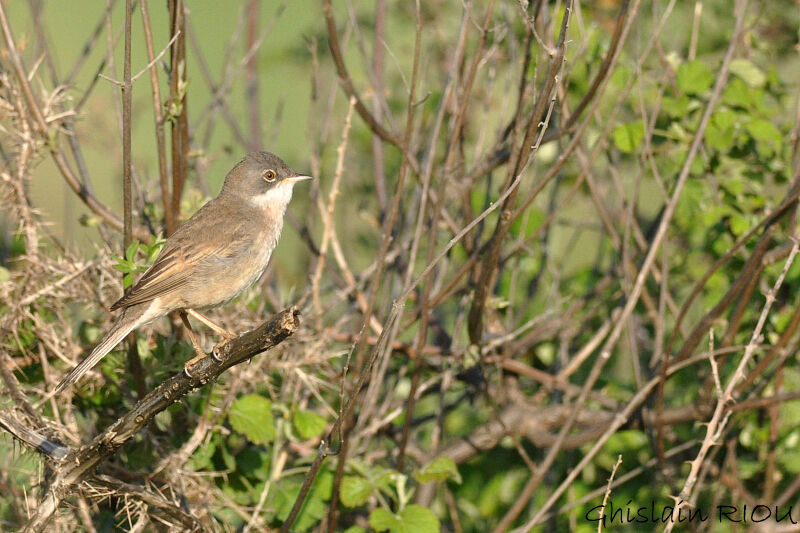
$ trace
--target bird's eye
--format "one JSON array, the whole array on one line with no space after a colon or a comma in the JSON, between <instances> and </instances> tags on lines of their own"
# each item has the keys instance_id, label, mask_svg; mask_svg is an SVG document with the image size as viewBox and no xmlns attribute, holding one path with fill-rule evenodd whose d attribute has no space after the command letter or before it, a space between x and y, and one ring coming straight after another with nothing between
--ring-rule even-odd
<instances>
[{"instance_id":1,"label":"bird's eye","mask_svg":"<svg viewBox=\"0 0 800 533\"><path fill-rule=\"evenodd\" d=\"M267 170L264 174L264 178L267 182L271 182L275 181L276 177L276 175L275 171L270 169L271 170Z\"/></svg>"}]
</instances>

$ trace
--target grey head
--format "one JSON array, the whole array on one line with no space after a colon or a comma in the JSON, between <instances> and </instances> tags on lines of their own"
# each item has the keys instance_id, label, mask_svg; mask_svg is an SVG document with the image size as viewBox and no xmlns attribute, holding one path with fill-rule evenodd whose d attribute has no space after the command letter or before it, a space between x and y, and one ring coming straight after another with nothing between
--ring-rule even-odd
<instances>
[{"instance_id":1,"label":"grey head","mask_svg":"<svg viewBox=\"0 0 800 533\"><path fill-rule=\"evenodd\" d=\"M256 207L263 208L285 209L291 199L294 184L312 177L297 173L280 158L272 153L261 151L250 153L231 170L226 177L219 197L234 197L246 201Z\"/></svg>"}]
</instances>

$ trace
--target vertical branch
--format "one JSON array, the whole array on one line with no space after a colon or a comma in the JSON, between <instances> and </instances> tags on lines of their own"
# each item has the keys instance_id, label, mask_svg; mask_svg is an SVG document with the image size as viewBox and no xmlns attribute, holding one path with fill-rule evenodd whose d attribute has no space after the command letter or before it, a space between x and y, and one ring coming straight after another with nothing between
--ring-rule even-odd
<instances>
[{"instance_id":1,"label":"vertical branch","mask_svg":"<svg viewBox=\"0 0 800 533\"><path fill-rule=\"evenodd\" d=\"M126 251L132 241L132 224L131 151L131 107L132 103L131 60L131 0L126 0L125 9L124 54L124 69L122 89L122 107L123 115L122 126L123 156L123 229L124 235L123 246Z\"/></svg>"},{"instance_id":2,"label":"vertical branch","mask_svg":"<svg viewBox=\"0 0 800 533\"><path fill-rule=\"evenodd\" d=\"M123 155L123 205L124 213L123 218L124 236L123 256L132 242L132 188L131 119L132 95L131 66L131 34L132 0L126 0L125 7L124 52L124 68L122 88L122 125ZM141 361L138 352L135 332L131 332L127 337L128 347L128 360L130 369L135 381L138 397L143 397L146 391Z\"/></svg>"},{"instance_id":3,"label":"vertical branch","mask_svg":"<svg viewBox=\"0 0 800 533\"><path fill-rule=\"evenodd\" d=\"M375 8L375 19L373 55L372 67L375 83L373 90L373 112L379 121L381 120L381 104L383 88L384 47L383 47L386 11L385 0L377 0ZM378 202L381 212L385 211L388 203L385 178L383 144L380 137L373 132L372 139L373 171L373 178Z\"/></svg>"},{"instance_id":4,"label":"vertical branch","mask_svg":"<svg viewBox=\"0 0 800 533\"><path fill-rule=\"evenodd\" d=\"M157 66L154 61L155 57L147 0L140 0L140 5L142 16L148 58L152 92L155 127L160 184L167 236L171 235L176 228L175 219L175 213L171 207L171 198L167 170L164 122L157 71Z\"/></svg>"},{"instance_id":5,"label":"vertical branch","mask_svg":"<svg viewBox=\"0 0 800 533\"><path fill-rule=\"evenodd\" d=\"M247 87L247 102L250 127L250 150L259 150L263 148L263 140L261 131L258 72L258 56L256 44L259 39L258 30L260 0L250 0L248 7L247 46L247 50L256 50L248 58L246 67Z\"/></svg>"},{"instance_id":6,"label":"vertical branch","mask_svg":"<svg viewBox=\"0 0 800 533\"><path fill-rule=\"evenodd\" d=\"M186 89L185 34L185 18L183 0L170 0L169 4L171 24L171 38L175 38L171 51L170 76L170 99L171 139L173 172L171 205L172 215L176 221L180 218L180 200L185 181L188 164L188 124L185 93Z\"/></svg>"},{"instance_id":7,"label":"vertical branch","mask_svg":"<svg viewBox=\"0 0 800 533\"><path fill-rule=\"evenodd\" d=\"M397 185L389 213L382 226L382 237L376 263L376 268L370 283L369 298L355 352L356 365L360 371L358 377L359 383L363 382L381 351L377 347L364 359L367 331L377 298L379 286L385 270L387 253L391 242L409 169L410 159L407 154L412 153L410 148L416 107L415 102L419 71L420 37L418 28L414 52L411 83L409 91L405 133L402 142L398 144L405 156L401 160ZM367 120L370 115L355 92L343 66L343 61L340 54L330 0L323 0L323 10L326 20L332 54L339 70L340 80L348 96L355 99L354 107L368 123L373 131L384 139L396 140L394 136L383 130L377 122ZM329 507L328 520L329 533L335 530L338 511L338 490L343 474L345 461L347 457L349 432L351 428L352 412L344 412L344 417L341 447L339 455L332 499ZM360 389L356 389L352 397L357 397ZM301 501L299 496L295 506Z\"/></svg>"},{"instance_id":8,"label":"vertical branch","mask_svg":"<svg viewBox=\"0 0 800 533\"><path fill-rule=\"evenodd\" d=\"M541 122L556 87L560 80L560 74L565 56L567 31L572 11L572 0L567 0L556 50L551 59L544 86L537 99L534 110L525 132L524 138L514 158L505 186L506 190L526 166L530 158L536 154L543 133L539 128L545 126ZM468 332L471 343L479 344L482 338L485 302L494 283L495 270L500 258L503 243L512 223L512 213L516 200L518 189L514 189L505 202L494 232L489 242L489 249L481 270L475 289L475 295L468 316ZM539 131L539 141L535 140Z\"/></svg>"},{"instance_id":9,"label":"vertical branch","mask_svg":"<svg viewBox=\"0 0 800 533\"><path fill-rule=\"evenodd\" d=\"M459 103L448 145L448 150L444 166L445 174L440 184L430 229L428 247L427 264L431 263L436 247L437 228L444 205L446 188L454 168L455 158L460 151L457 147L463 127L474 80L477 72L494 8L494 0L491 0L487 8L481 29L478 45L464 83L464 87L460 93L461 102ZM403 427L397 460L398 470L403 472L405 455L421 373L422 361L416 361L406 408L407 412ZM421 354L427 341L430 314L432 307L430 303L430 294L433 271L431 269L425 276L419 305L420 313L420 323L416 346L417 353ZM421 26L421 16L418 9L417 14L418 36Z\"/></svg>"}]
</instances>

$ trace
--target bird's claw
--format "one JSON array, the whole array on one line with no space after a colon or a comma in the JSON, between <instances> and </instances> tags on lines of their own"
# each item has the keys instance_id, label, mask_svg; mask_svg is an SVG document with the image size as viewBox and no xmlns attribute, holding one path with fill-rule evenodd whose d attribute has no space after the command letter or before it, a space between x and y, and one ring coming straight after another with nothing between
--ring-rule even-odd
<instances>
[{"instance_id":1,"label":"bird's claw","mask_svg":"<svg viewBox=\"0 0 800 533\"><path fill-rule=\"evenodd\" d=\"M218 362L222 362L222 358L219 355L219 351L232 340L237 336L228 337L226 336L222 341L215 345L211 352L211 356Z\"/></svg>"},{"instance_id":2,"label":"bird's claw","mask_svg":"<svg viewBox=\"0 0 800 533\"><path fill-rule=\"evenodd\" d=\"M218 348L215 346L212 350L210 354L213 359L218 362L221 363L223 360L219 355L217 352Z\"/></svg>"}]
</instances>

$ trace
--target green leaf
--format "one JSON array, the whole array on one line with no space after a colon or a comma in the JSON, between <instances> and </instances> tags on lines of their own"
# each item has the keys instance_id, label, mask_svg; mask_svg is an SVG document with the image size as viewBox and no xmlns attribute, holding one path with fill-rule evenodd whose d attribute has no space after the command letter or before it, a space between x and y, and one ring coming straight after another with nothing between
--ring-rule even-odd
<instances>
[{"instance_id":1,"label":"green leaf","mask_svg":"<svg viewBox=\"0 0 800 533\"><path fill-rule=\"evenodd\" d=\"M426 483L434 481L443 481L451 479L460 484L462 480L455 463L450 457L442 456L436 459L413 474L415 478L419 483Z\"/></svg>"},{"instance_id":2,"label":"green leaf","mask_svg":"<svg viewBox=\"0 0 800 533\"><path fill-rule=\"evenodd\" d=\"M370 514L369 521L370 526L378 532L388 530L395 531L399 523L398 517L383 508L377 508Z\"/></svg>"},{"instance_id":3,"label":"green leaf","mask_svg":"<svg viewBox=\"0 0 800 533\"><path fill-rule=\"evenodd\" d=\"M373 489L372 485L369 480L359 476L344 476L340 486L340 498L343 504L349 507L357 507L366 503Z\"/></svg>"},{"instance_id":4,"label":"green leaf","mask_svg":"<svg viewBox=\"0 0 800 533\"><path fill-rule=\"evenodd\" d=\"M639 120L637 121L620 125L615 130L613 134L614 143L623 153L632 153L641 143L644 137L644 128L643 121Z\"/></svg>"},{"instance_id":5,"label":"green leaf","mask_svg":"<svg viewBox=\"0 0 800 533\"><path fill-rule=\"evenodd\" d=\"M297 410L293 413L292 422L293 426L302 439L307 440L319 436L326 427L327 423L326 419L322 416L314 412L302 410Z\"/></svg>"},{"instance_id":6,"label":"green leaf","mask_svg":"<svg viewBox=\"0 0 800 533\"><path fill-rule=\"evenodd\" d=\"M688 111L690 102L689 96L681 95L678 99L670 96L664 96L662 100L662 109L672 118L677 118L679 119L685 116Z\"/></svg>"},{"instance_id":7,"label":"green leaf","mask_svg":"<svg viewBox=\"0 0 800 533\"><path fill-rule=\"evenodd\" d=\"M695 60L682 64L678 69L676 77L676 81L679 91L690 94L703 94L709 90L713 81L713 75L707 66L701 60Z\"/></svg>"},{"instance_id":8,"label":"green leaf","mask_svg":"<svg viewBox=\"0 0 800 533\"><path fill-rule=\"evenodd\" d=\"M737 237L743 235L749 228L749 224L747 220L744 216L736 214L738 215L732 215L729 220L731 232Z\"/></svg>"},{"instance_id":9,"label":"green leaf","mask_svg":"<svg viewBox=\"0 0 800 533\"><path fill-rule=\"evenodd\" d=\"M160 235L153 237L149 246L145 247L149 263L151 263L155 260L166 242L166 240Z\"/></svg>"},{"instance_id":10,"label":"green leaf","mask_svg":"<svg viewBox=\"0 0 800 533\"><path fill-rule=\"evenodd\" d=\"M371 514L369 520L370 526L377 531L383 531L388 530L392 533L438 533L440 530L440 524L436 517L429 509L415 504L408 506L398 514L393 514L385 509L381 508L375 509Z\"/></svg>"},{"instance_id":11,"label":"green leaf","mask_svg":"<svg viewBox=\"0 0 800 533\"><path fill-rule=\"evenodd\" d=\"M749 110L753 104L753 98L752 91L740 78L733 78L728 84L723 92L722 99L723 103L730 106L742 108Z\"/></svg>"},{"instance_id":12,"label":"green leaf","mask_svg":"<svg viewBox=\"0 0 800 533\"><path fill-rule=\"evenodd\" d=\"M747 130L757 143L760 152L767 147L767 156L772 152L779 152L782 142L782 136L780 132L770 121L763 119L756 119L749 122L746 126Z\"/></svg>"},{"instance_id":13,"label":"green leaf","mask_svg":"<svg viewBox=\"0 0 800 533\"><path fill-rule=\"evenodd\" d=\"M438 533L440 530L440 525L437 518L429 508L413 504L406 507L400 514L401 529L397 529L398 533Z\"/></svg>"},{"instance_id":14,"label":"green leaf","mask_svg":"<svg viewBox=\"0 0 800 533\"><path fill-rule=\"evenodd\" d=\"M732 207L726 204L722 204L720 205L710 206L710 207L702 211L702 221L704 226L711 226L715 224L725 217L735 212Z\"/></svg>"},{"instance_id":15,"label":"green leaf","mask_svg":"<svg viewBox=\"0 0 800 533\"><path fill-rule=\"evenodd\" d=\"M135 259L135 255L139 248L139 242L134 240L128 247L125 253L125 257L129 262L133 262Z\"/></svg>"},{"instance_id":16,"label":"green leaf","mask_svg":"<svg viewBox=\"0 0 800 533\"><path fill-rule=\"evenodd\" d=\"M782 451L778 457L779 463L783 466L782 470L787 473L796 474L800 473L800 452L796 451Z\"/></svg>"},{"instance_id":17,"label":"green leaf","mask_svg":"<svg viewBox=\"0 0 800 533\"><path fill-rule=\"evenodd\" d=\"M766 74L750 61L743 58L731 60L729 68L730 72L742 79L746 83L751 87L760 88L764 86L766 82Z\"/></svg>"},{"instance_id":18,"label":"green leaf","mask_svg":"<svg viewBox=\"0 0 800 533\"><path fill-rule=\"evenodd\" d=\"M197 471L212 467L212 463L211 461L217 446L215 445L217 444L215 439L211 439L206 443L197 448L187 463L190 469Z\"/></svg>"},{"instance_id":19,"label":"green leaf","mask_svg":"<svg viewBox=\"0 0 800 533\"><path fill-rule=\"evenodd\" d=\"M5 282L10 280L10 273L8 269L4 267L0 266L0 282Z\"/></svg>"},{"instance_id":20,"label":"green leaf","mask_svg":"<svg viewBox=\"0 0 800 533\"><path fill-rule=\"evenodd\" d=\"M720 109L714 113L705 133L705 143L711 148L727 154L735 143L736 145L739 119L739 113L733 111L729 109Z\"/></svg>"},{"instance_id":21,"label":"green leaf","mask_svg":"<svg viewBox=\"0 0 800 533\"><path fill-rule=\"evenodd\" d=\"M354 525L345 530L344 533L367 533L367 530L359 526L355 525Z\"/></svg>"},{"instance_id":22,"label":"green leaf","mask_svg":"<svg viewBox=\"0 0 800 533\"><path fill-rule=\"evenodd\" d=\"M271 410L271 402L262 396L255 394L249 394L238 399L231 408L229 415L229 421L234 430L244 435L252 442L256 444L263 444L271 442L275 436L275 431L273 417Z\"/></svg>"}]
</instances>

